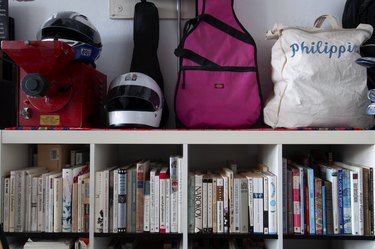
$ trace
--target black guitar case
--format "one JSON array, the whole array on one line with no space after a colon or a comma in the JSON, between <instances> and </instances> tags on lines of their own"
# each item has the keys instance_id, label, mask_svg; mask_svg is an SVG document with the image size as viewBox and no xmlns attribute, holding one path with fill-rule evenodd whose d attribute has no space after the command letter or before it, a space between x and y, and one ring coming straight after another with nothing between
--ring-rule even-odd
<instances>
[{"instance_id":1,"label":"black guitar case","mask_svg":"<svg viewBox=\"0 0 375 249\"><path fill-rule=\"evenodd\" d=\"M135 5L134 20L134 47L130 71L143 73L151 77L157 82L163 93L164 93L164 85L157 54L159 39L159 20L158 9L153 3L143 0ZM165 126L169 115L167 103L164 98L164 103L160 127Z\"/></svg>"}]
</instances>

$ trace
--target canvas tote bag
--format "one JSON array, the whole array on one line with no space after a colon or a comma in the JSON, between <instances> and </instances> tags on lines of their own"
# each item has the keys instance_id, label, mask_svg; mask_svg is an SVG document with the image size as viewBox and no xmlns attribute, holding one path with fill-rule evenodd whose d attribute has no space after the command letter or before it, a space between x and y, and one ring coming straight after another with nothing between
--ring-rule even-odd
<instances>
[{"instance_id":1,"label":"canvas tote bag","mask_svg":"<svg viewBox=\"0 0 375 249\"><path fill-rule=\"evenodd\" d=\"M264 109L264 122L272 127L296 128L301 127L319 127L330 128L340 127L371 128L374 124L374 118L365 114L369 102L367 95L367 78L366 69L356 64L355 61L360 57L359 48L372 35L373 29L371 25L361 24L356 29L343 29L334 17L329 15L319 16L311 28L277 26L266 34L267 39L278 39L272 48L271 58L272 74L272 80L274 84L274 93L268 100ZM329 28L321 28L324 22L328 24Z\"/></svg>"}]
</instances>

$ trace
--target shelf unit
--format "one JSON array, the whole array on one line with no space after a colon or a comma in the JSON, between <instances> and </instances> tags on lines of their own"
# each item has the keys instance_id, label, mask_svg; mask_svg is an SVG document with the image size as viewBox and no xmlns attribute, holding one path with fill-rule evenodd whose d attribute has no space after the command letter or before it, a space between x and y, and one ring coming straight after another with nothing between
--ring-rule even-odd
<instances>
[{"instance_id":1,"label":"shelf unit","mask_svg":"<svg viewBox=\"0 0 375 249\"><path fill-rule=\"evenodd\" d=\"M254 167L258 161L269 166L270 170L278 176L277 198L278 202L278 235L266 235L222 234L218 235L206 234L189 234L186 224L182 234L161 235L157 234L94 234L94 215L90 216L90 230L88 234L60 233L56 234L42 233L7 233L8 238L49 237L78 237L82 235L90 236L90 248L105 248L110 238L122 236L125 238L140 237L138 238L167 239L183 238L183 248L187 249L189 240L206 238L219 239L252 237L264 239L268 249L295 249L303 247L304 249L317 248L326 249L341 248L346 249L353 248L364 249L375 247L375 236L299 236L282 234L282 157L290 154L295 150L307 150L314 148L331 151L341 160L373 166L375 161L375 131L310 131L288 130L68 130L55 131L51 130L2 130L1 134L0 153L0 170L2 177L11 170L27 166L28 160L28 146L34 144L84 144L90 146L90 193L94 193L95 176L94 172L115 165L123 164L142 157L154 159L159 158L166 160L173 154L180 154L184 156L183 176L186 180L190 169L212 169L219 168L225 165L225 161L232 159L237 161L240 167L249 168ZM187 180L183 183L183 213L187 214ZM90 198L90 213L94 214L94 198ZM187 216L183 214L183 223L187 224ZM0 193L3 193L1 184Z\"/></svg>"}]
</instances>

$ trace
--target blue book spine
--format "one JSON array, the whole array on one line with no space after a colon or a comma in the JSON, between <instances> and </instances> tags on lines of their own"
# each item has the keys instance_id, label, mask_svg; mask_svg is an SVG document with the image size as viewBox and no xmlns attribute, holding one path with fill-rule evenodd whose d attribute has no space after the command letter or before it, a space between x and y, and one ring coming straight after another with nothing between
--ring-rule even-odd
<instances>
[{"instance_id":1,"label":"blue book spine","mask_svg":"<svg viewBox=\"0 0 375 249\"><path fill-rule=\"evenodd\" d=\"M351 234L352 232L352 227L351 200L351 184L350 171L346 169L343 169L343 207L344 227L344 233L347 234Z\"/></svg>"},{"instance_id":2,"label":"blue book spine","mask_svg":"<svg viewBox=\"0 0 375 249\"><path fill-rule=\"evenodd\" d=\"M339 170L337 170L338 184L338 199L339 217L339 232L340 234L344 234L344 220L343 201L343 173L341 169Z\"/></svg>"},{"instance_id":3,"label":"blue book spine","mask_svg":"<svg viewBox=\"0 0 375 249\"><path fill-rule=\"evenodd\" d=\"M304 228L305 228L304 219L304 198L305 200L304 193L304 172L302 167L299 167L300 177L300 208L301 226L301 234L303 234L305 233Z\"/></svg>"},{"instance_id":4,"label":"blue book spine","mask_svg":"<svg viewBox=\"0 0 375 249\"><path fill-rule=\"evenodd\" d=\"M314 184L314 172L312 168L308 168L307 171L308 186L309 208L309 222L310 234L315 234L315 208L314 189L315 191Z\"/></svg>"},{"instance_id":5,"label":"blue book spine","mask_svg":"<svg viewBox=\"0 0 375 249\"><path fill-rule=\"evenodd\" d=\"M323 235L327 235L327 229L326 212L326 187L324 186L322 186L322 217L323 231Z\"/></svg>"}]
</instances>

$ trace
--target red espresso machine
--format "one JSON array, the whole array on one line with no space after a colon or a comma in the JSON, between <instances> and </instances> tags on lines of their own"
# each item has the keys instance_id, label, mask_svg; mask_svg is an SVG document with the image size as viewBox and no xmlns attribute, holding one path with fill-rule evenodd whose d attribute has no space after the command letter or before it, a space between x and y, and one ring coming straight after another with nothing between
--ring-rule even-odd
<instances>
[{"instance_id":1,"label":"red espresso machine","mask_svg":"<svg viewBox=\"0 0 375 249\"><path fill-rule=\"evenodd\" d=\"M17 126L22 127L61 127L65 128L96 127L104 127L105 123L104 104L107 82L106 75L96 70L92 64L74 60L75 54L74 48L61 41L30 41L1 41L1 49L19 66L17 84Z\"/></svg>"}]
</instances>

